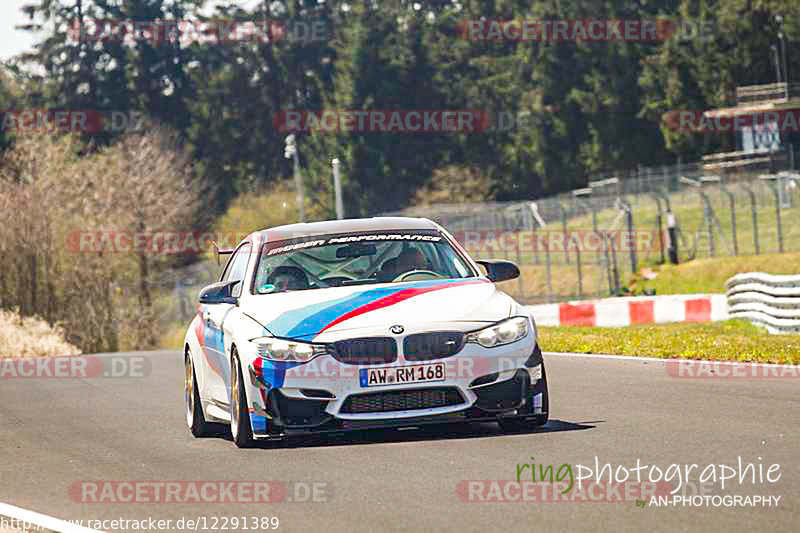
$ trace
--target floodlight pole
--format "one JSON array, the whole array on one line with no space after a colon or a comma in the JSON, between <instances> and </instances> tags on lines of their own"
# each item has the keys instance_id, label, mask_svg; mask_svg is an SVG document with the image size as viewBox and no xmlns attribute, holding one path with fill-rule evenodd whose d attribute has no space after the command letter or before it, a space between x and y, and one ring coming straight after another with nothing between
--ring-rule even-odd
<instances>
[{"instance_id":1,"label":"floodlight pole","mask_svg":"<svg viewBox=\"0 0 800 533\"><path fill-rule=\"evenodd\" d=\"M789 79L786 55L786 50L783 15L776 15L775 18L779 25L779 30L778 35L781 46L781 59L783 70L783 77L785 88L784 94L787 101L789 100Z\"/></svg>"},{"instance_id":2,"label":"floodlight pole","mask_svg":"<svg viewBox=\"0 0 800 533\"><path fill-rule=\"evenodd\" d=\"M331 160L334 181L335 203L336 218L340 220L344 218L344 212L341 186L340 165L340 161L337 157Z\"/></svg>"},{"instance_id":3,"label":"floodlight pole","mask_svg":"<svg viewBox=\"0 0 800 533\"><path fill-rule=\"evenodd\" d=\"M299 218L300 222L305 222L304 205L304 189L302 177L300 173L299 156L294 134L291 134L286 137L285 144L285 158L293 158L293 169L296 191L296 199L298 207Z\"/></svg>"}]
</instances>

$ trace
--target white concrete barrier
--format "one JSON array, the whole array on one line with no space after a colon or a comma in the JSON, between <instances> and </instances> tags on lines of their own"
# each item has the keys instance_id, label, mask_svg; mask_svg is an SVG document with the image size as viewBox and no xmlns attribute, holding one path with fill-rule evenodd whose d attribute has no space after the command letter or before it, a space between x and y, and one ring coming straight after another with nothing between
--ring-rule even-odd
<instances>
[{"instance_id":1,"label":"white concrete barrier","mask_svg":"<svg viewBox=\"0 0 800 533\"><path fill-rule=\"evenodd\" d=\"M758 272L737 274L726 281L726 294L731 318L743 318L765 327L772 333L800 333L800 275L772 275Z\"/></svg>"}]
</instances>

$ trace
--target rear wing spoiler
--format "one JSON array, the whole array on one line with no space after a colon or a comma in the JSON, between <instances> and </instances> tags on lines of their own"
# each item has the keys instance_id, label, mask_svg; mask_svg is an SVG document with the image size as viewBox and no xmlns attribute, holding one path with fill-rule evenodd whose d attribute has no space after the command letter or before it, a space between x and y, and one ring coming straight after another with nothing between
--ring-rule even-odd
<instances>
[{"instance_id":1,"label":"rear wing spoiler","mask_svg":"<svg viewBox=\"0 0 800 533\"><path fill-rule=\"evenodd\" d=\"M218 244L214 241L212 241L217 262L219 267L221 263L220 256L225 255L229 255L233 254L235 250L231 248L219 248Z\"/></svg>"}]
</instances>

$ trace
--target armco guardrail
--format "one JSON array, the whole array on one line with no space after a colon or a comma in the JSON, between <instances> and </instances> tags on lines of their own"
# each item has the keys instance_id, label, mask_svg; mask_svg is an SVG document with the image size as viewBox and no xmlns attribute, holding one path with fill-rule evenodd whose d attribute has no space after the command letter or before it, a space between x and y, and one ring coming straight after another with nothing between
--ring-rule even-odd
<instances>
[{"instance_id":1,"label":"armco guardrail","mask_svg":"<svg viewBox=\"0 0 800 533\"><path fill-rule=\"evenodd\" d=\"M726 281L727 297L730 318L745 318L754 323L765 326L772 333L800 333L800 275L773 275L756 272L737 274Z\"/></svg>"}]
</instances>

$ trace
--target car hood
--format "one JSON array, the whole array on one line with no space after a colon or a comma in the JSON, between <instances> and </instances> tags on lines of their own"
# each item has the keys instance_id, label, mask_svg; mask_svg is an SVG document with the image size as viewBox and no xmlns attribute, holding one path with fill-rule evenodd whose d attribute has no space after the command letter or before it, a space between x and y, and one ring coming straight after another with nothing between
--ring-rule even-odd
<instances>
[{"instance_id":1,"label":"car hood","mask_svg":"<svg viewBox=\"0 0 800 533\"><path fill-rule=\"evenodd\" d=\"M429 328L436 324L439 330L443 323L463 323L458 329L469 329L472 325L496 322L509 316L517 304L485 278L468 278L330 288L251 296L242 307L242 311L265 327L270 334L278 337L311 340L320 335L358 329L373 330L379 327L388 327L398 324L409 330L415 330L425 326Z\"/></svg>"}]
</instances>

